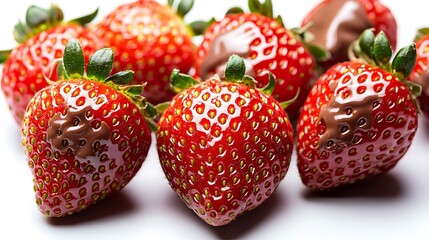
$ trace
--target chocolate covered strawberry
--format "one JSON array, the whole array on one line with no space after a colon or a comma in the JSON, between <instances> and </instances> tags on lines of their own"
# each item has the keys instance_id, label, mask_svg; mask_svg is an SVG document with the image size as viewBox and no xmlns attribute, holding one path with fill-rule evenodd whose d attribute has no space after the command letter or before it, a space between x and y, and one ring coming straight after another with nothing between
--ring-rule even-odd
<instances>
[{"instance_id":1,"label":"chocolate covered strawberry","mask_svg":"<svg viewBox=\"0 0 429 240\"><path fill-rule=\"evenodd\" d=\"M140 94L142 86L125 87L122 85L130 82L133 76L133 71L119 72L109 77L113 60L113 54L111 49L102 49L94 53L89 62L85 74L84 67L84 58L81 46L77 40L70 40L66 46L62 63L66 79L53 83L39 91L29 102L22 126L22 140L28 163L34 178L34 186L36 202L41 212L49 217L59 217L69 215L83 210L123 188L136 175L146 158L151 142L151 130L142 113L149 113L150 106Z\"/></svg>"},{"instance_id":2,"label":"chocolate covered strawberry","mask_svg":"<svg viewBox=\"0 0 429 240\"><path fill-rule=\"evenodd\" d=\"M420 29L416 37L416 41L417 57L416 64L410 76L410 80L421 86L422 90L421 94L418 98L420 106L421 111L427 120L429 117L429 28Z\"/></svg>"},{"instance_id":3,"label":"chocolate covered strawberry","mask_svg":"<svg viewBox=\"0 0 429 240\"><path fill-rule=\"evenodd\" d=\"M92 53L103 45L96 35L83 26L91 21L96 16L97 11L87 16L67 22L63 21L63 13L57 6L52 5L50 9L42 9L36 6L30 6L27 11L26 20L26 24L20 22L16 25L14 34L16 41L21 44L11 51L2 51L0 59L4 61L3 70L1 80L1 88L7 102L9 108L16 122L20 125L27 105L36 92L48 85L44 77L55 78L55 69L51 72L54 61L62 56L65 45L70 39L75 38L80 40L87 60Z\"/></svg>"},{"instance_id":4,"label":"chocolate covered strawberry","mask_svg":"<svg viewBox=\"0 0 429 240\"><path fill-rule=\"evenodd\" d=\"M105 41L106 45L114 50L115 55L114 59L113 72L123 69L131 69L135 71L134 83L142 83L147 82L148 84L144 92L145 97L154 104L164 102L169 100L174 96L174 92L170 90L169 79L172 70L176 68L183 72L188 72L194 64L195 52L191 33L183 21L184 16L192 7L193 1L181 0L176 10L173 6L175 1L169 1L169 5L163 5L156 1L149 0L145 1L138 0L130 3L121 4L105 17L101 21L96 28L96 33Z\"/></svg>"},{"instance_id":5,"label":"chocolate covered strawberry","mask_svg":"<svg viewBox=\"0 0 429 240\"><path fill-rule=\"evenodd\" d=\"M323 0L318 4L307 14L301 25L309 27L308 34L309 38L307 40L324 48L329 52L331 56L327 61L321 62L322 66L327 69L337 63L349 60L347 55L348 49L353 42L357 40L363 31L370 28L374 28L376 33L383 31L389 39L394 51L396 47L397 37L397 25L395 17L388 7L378 0Z\"/></svg>"},{"instance_id":6,"label":"chocolate covered strawberry","mask_svg":"<svg viewBox=\"0 0 429 240\"><path fill-rule=\"evenodd\" d=\"M400 50L391 62L392 51L385 34L381 32L376 38L371 30L366 30L361 37L355 51L359 53L361 58L335 65L319 78L311 91L303 107L297 126L297 142L296 146L299 172L303 183L310 188L319 190L328 189L352 183L366 178L384 173L392 169L405 154L411 145L418 126L417 110L414 90L418 91L417 87L405 80L415 65L416 54L415 45L411 45Z\"/></svg>"},{"instance_id":7,"label":"chocolate covered strawberry","mask_svg":"<svg viewBox=\"0 0 429 240\"><path fill-rule=\"evenodd\" d=\"M255 88L253 79L245 74L244 61L236 55L232 55L226 66L226 79L221 80L214 76L201 83L177 72L172 74L172 84L179 89L188 87L173 98L165 110L160 119L156 136L158 154L162 168L171 187L190 209L210 225L217 226L228 224L239 216L257 207L273 194L288 170L293 149L293 129L283 108L273 97ZM272 87L275 81L270 74Z\"/></svg>"},{"instance_id":8,"label":"chocolate covered strawberry","mask_svg":"<svg viewBox=\"0 0 429 240\"><path fill-rule=\"evenodd\" d=\"M280 19L273 16L271 1L260 2L255 0L249 1L250 13L239 12L234 14L230 13L223 18L211 24L203 35L203 39L197 50L196 73L201 79L207 79L216 73L223 78L226 61L231 54L237 54L244 58L247 68L246 73L256 79L260 88L268 83L268 72L272 73L277 80L273 96L277 100L281 102L292 99L297 95L299 96L294 103L289 106L287 110L291 117L296 116L307 94L316 75L315 59L305 44L301 42L297 36L283 26Z\"/></svg>"}]
</instances>

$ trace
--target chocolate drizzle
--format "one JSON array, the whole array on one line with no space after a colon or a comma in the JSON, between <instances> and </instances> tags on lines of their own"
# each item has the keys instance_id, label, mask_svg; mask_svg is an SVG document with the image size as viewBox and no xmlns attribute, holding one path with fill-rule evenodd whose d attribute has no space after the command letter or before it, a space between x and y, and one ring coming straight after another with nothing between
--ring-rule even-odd
<instances>
[{"instance_id":1,"label":"chocolate drizzle","mask_svg":"<svg viewBox=\"0 0 429 240\"><path fill-rule=\"evenodd\" d=\"M340 79L333 82L330 86L334 91L334 95L326 105L322 106L319 117L319 124L326 124L326 129L320 137L318 144L315 148L319 149L324 146L326 150L331 151L335 150L339 142L347 144L357 143L359 138L357 134L357 130L369 131L372 127L372 114L374 109L378 106L377 102L379 98L385 92L381 91L377 94L374 90L375 83L382 84L382 81L373 82L373 73L362 73L355 76L349 72ZM358 86L366 86L365 92L361 93L357 91ZM343 94L346 90L349 95L343 99ZM365 79L363 85L357 82Z\"/></svg>"},{"instance_id":2,"label":"chocolate drizzle","mask_svg":"<svg viewBox=\"0 0 429 240\"><path fill-rule=\"evenodd\" d=\"M69 108L65 114L59 113L55 114L49 121L49 126L47 136L48 142L50 142L53 149L63 154L68 153L72 153L79 158L84 159L90 156L96 156L95 147L97 141L104 140L108 140L110 136L110 131L109 127L105 122L95 123L94 126L91 125L92 115L86 114L89 108L82 108L78 110Z\"/></svg>"},{"instance_id":3,"label":"chocolate drizzle","mask_svg":"<svg viewBox=\"0 0 429 240\"><path fill-rule=\"evenodd\" d=\"M369 28L374 27L361 5L355 0L330 0L323 3L324 5L316 9L310 17L306 21L313 24L309 31L315 36L312 42L323 47L331 53L332 57L336 62L340 62L348 60L347 52L350 45L359 38L360 34L365 30Z\"/></svg>"}]
</instances>

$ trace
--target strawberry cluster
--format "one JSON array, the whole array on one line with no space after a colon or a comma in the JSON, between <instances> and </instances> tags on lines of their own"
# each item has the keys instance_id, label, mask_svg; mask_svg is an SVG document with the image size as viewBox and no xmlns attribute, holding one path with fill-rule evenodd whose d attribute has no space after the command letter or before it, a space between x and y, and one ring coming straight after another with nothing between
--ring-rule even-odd
<instances>
[{"instance_id":1,"label":"strawberry cluster","mask_svg":"<svg viewBox=\"0 0 429 240\"><path fill-rule=\"evenodd\" d=\"M389 9L377 0L324 0L305 17L300 28L288 29L283 25L282 18L274 15L271 1L249 0L249 11L232 7L222 19L185 24L184 17L192 9L193 1L168 1L168 6L152 0L121 4L92 27L85 26L94 19L98 12L65 23L62 11L55 4L46 10L33 5L27 10L26 23L17 24L14 34L19 45L13 50L0 52L0 60L4 62L1 87L8 105L16 121L22 128L22 142L33 177L36 204L42 213L49 217L62 217L79 212L125 187L139 171L147 156L154 133L159 161L168 183L179 198L203 220L213 226L225 225L260 205L273 194L288 172L294 150L297 156L297 165L302 183L312 190L328 190L342 187L386 172L393 168L409 149L418 127L418 110L429 116L428 29L421 30L418 42L402 48L395 55L397 32L396 21ZM192 38L200 34L203 40L196 46ZM348 10L347 18L341 19Z\"/></svg>"}]
</instances>

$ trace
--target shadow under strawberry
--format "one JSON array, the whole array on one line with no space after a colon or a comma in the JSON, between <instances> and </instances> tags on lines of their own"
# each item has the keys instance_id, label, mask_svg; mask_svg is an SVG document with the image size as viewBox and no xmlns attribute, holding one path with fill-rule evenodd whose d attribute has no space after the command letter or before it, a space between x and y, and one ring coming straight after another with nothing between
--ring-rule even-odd
<instances>
[{"instance_id":1,"label":"shadow under strawberry","mask_svg":"<svg viewBox=\"0 0 429 240\"><path fill-rule=\"evenodd\" d=\"M114 219L114 218L118 219L119 216L124 215L131 214L135 214L142 205L141 203L138 203L130 196L126 190L113 193L107 198L84 211L76 213L65 218L61 217L49 218L45 218L47 223L53 226L69 226L76 225L85 224L89 222L101 221L105 221L109 218Z\"/></svg>"},{"instance_id":2,"label":"shadow under strawberry","mask_svg":"<svg viewBox=\"0 0 429 240\"><path fill-rule=\"evenodd\" d=\"M252 210L251 214L245 214L238 216L236 220L226 225L214 227L205 223L204 221L200 221L197 215L193 213L193 211L188 208L173 194L169 194L168 205L170 206L174 206L177 211L179 211L191 219L191 218L195 218L195 224L197 224L201 227L205 228L210 231L212 231L215 237L221 239L235 239L239 238L249 232L254 230L260 226L263 226L263 223L267 221L267 219L272 218L275 214L280 212L280 208L288 208L288 203L287 198L282 191L275 191L265 202L253 210Z\"/></svg>"},{"instance_id":3,"label":"shadow under strawberry","mask_svg":"<svg viewBox=\"0 0 429 240\"><path fill-rule=\"evenodd\" d=\"M380 199L398 199L404 196L406 193L405 189L401 180L402 180L400 176L389 172L385 174L372 177L361 181L354 184L340 187L327 191L313 191L306 188L302 194L305 199L311 201L316 201L322 199L339 198L337 199L346 198L357 198Z\"/></svg>"}]
</instances>

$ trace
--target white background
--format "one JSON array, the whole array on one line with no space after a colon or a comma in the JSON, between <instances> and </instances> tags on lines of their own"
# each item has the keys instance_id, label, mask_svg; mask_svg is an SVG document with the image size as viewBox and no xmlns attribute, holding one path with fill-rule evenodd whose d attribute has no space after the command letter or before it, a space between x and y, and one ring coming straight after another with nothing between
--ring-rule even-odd
<instances>
[{"instance_id":1,"label":"white background","mask_svg":"<svg viewBox=\"0 0 429 240\"><path fill-rule=\"evenodd\" d=\"M0 233L0 239L162 239L344 239L429 239L429 208L428 204L429 164L425 149L429 141L429 126L424 121L420 121L419 129L410 150L392 171L371 181L355 185L341 191L328 194L312 193L303 186L297 172L295 154L288 174L273 196L257 209L242 216L229 225L217 228L207 225L182 203L170 188L160 168L154 142L147 159L138 175L120 192L90 208L81 214L59 219L46 219L37 209L32 188L32 176L26 164L20 139L20 130L9 113L2 94L0 94ZM399 32L398 47L411 43L416 30L429 24L420 20L427 16L428 2L413 0L403 1L383 0L391 9L397 19ZM40 6L48 7L50 1L3 1L0 5L0 50L16 46L11 34L14 25L19 19L24 20L26 8L35 2ZM318 0L279 0L274 2L276 14L281 14L287 27L299 26L301 19ZM115 7L119 1L103 1L99 0L77 1L56 0L64 10L66 20L89 13L99 6L100 10L99 19ZM204 1L198 0L186 20L207 19L212 15L218 18L232 5L246 6L247 1L229 0Z\"/></svg>"}]
</instances>

